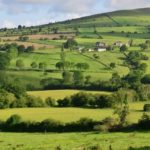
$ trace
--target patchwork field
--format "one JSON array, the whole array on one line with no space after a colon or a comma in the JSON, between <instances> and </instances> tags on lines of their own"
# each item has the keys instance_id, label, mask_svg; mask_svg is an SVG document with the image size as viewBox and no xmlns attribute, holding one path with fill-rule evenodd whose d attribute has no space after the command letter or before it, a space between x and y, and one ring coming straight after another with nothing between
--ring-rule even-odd
<instances>
[{"instance_id":1,"label":"patchwork field","mask_svg":"<svg viewBox=\"0 0 150 150\"><path fill-rule=\"evenodd\" d=\"M21 30L16 28L12 29L4 29L0 30L0 44L16 43L19 45L30 46L34 45L35 49L33 53L25 52L18 55L18 57L12 59L9 67L6 72L11 79L17 81L21 85L29 90L28 94L37 97L41 97L44 101L47 97L51 97L55 99L61 99L67 96L70 96L81 91L79 90L53 90L43 91L45 88L43 84L43 80L49 81L49 79L58 80L62 79L62 70L58 70L55 65L62 60L60 56L62 44L66 42L68 38L74 38L77 42L79 47L74 50L64 48L65 60L75 64L80 63L89 63L89 69L83 71L84 76L91 76L91 81L109 81L113 73L117 72L121 77L127 74L129 70L124 64L124 54L119 51L119 47L115 47L113 51L97 52L88 52L89 49L94 49L96 45L96 42L103 42L108 46L113 46L115 42L120 41L124 44L126 44L133 39L133 46L128 48L128 52L135 51L141 52L150 58L150 47L143 52L139 44L145 43L145 41L150 39L150 11L149 7L144 9L122 11L118 11L110 13L100 14L87 17L48 24L40 26L22 28ZM56 146L62 147L62 150L81 150L85 147L99 144L103 150L109 150L111 145L113 150L126 150L131 146L137 148L146 146L150 146L150 132L120 133L72 133L56 134L52 133L48 134L30 133L0 133L0 150L56 150ZM4 121L8 119L11 115L16 114L20 115L24 121L42 121L49 118L66 123L78 120L85 117L99 121L107 117L116 117L113 109L99 109L77 108L60 108L55 107L51 108L28 108L0 109L0 120ZM143 113L143 106L150 103L149 101L143 102L130 103L130 113L127 119L128 123L137 123ZM24 67L20 69L16 67L16 60L23 60ZM19 42L18 39L21 36L27 36L30 38L25 42ZM147 74L150 74L150 59L142 62L147 63ZM41 62L46 64L45 75L43 70L38 68ZM83 91L86 92L104 94L110 94L109 92L87 91ZM33 62L37 63L37 67L32 69L31 65ZM115 63L115 67L113 70L109 67L111 63ZM83 47L85 51L81 53L78 49ZM75 69L67 69L71 72L78 70L75 66ZM4 52L2 47L1 53Z\"/></svg>"}]
</instances>

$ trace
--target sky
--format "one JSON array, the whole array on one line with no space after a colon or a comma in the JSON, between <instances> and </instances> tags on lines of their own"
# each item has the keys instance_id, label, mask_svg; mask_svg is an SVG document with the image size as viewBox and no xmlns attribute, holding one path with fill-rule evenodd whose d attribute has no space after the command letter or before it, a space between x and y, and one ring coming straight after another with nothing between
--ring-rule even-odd
<instances>
[{"instance_id":1,"label":"sky","mask_svg":"<svg viewBox=\"0 0 150 150\"><path fill-rule=\"evenodd\" d=\"M27 26L38 25L52 22L59 21L76 18L89 15L100 13L117 10L128 9L141 8L146 7L150 7L150 0L0 0L0 28L4 28L5 27L9 28L16 27L19 25L23 25Z\"/></svg>"}]
</instances>

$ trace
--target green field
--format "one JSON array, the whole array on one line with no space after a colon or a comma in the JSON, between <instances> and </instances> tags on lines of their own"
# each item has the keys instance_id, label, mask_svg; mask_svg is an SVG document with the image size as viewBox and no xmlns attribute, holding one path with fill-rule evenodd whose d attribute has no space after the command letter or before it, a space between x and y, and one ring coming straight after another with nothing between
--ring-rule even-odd
<instances>
[{"instance_id":1,"label":"green field","mask_svg":"<svg viewBox=\"0 0 150 150\"><path fill-rule=\"evenodd\" d=\"M108 92L92 91L77 90L49 90L47 91L36 91L28 92L28 94L33 96L42 98L44 100L49 97L53 98L57 100L58 99L62 99L66 97L69 97L80 92L84 92L94 94L111 94Z\"/></svg>"},{"instance_id":2,"label":"green field","mask_svg":"<svg viewBox=\"0 0 150 150\"><path fill-rule=\"evenodd\" d=\"M41 121L49 118L63 122L67 122L76 121L80 119L85 117L87 118L91 118L95 120L101 120L107 117L115 117L113 113L115 111L111 109L96 109L78 108L21 108L19 109L10 109L0 110L0 118L1 120L5 120L9 117L14 114L16 114L20 115L23 119L24 120L29 121L27 120L34 121ZM143 113L143 107L146 102L145 103L141 102L137 103L131 103L130 106L130 113L128 117L128 121L131 123L135 123L136 122L140 119Z\"/></svg>"},{"instance_id":3,"label":"green field","mask_svg":"<svg viewBox=\"0 0 150 150\"><path fill-rule=\"evenodd\" d=\"M146 51L142 52L139 44L145 43L145 41L150 39L150 8L146 8L144 9L129 10L123 11L119 11L85 17L52 24L49 24L27 28L27 27L20 30L16 28L14 29L0 30L0 44L19 42L15 41L13 36L25 35L30 36L29 40L23 43L27 46L29 44L37 46L33 53L22 53L16 58L12 59L9 68L6 72L11 79L15 79L19 84L34 92L28 92L28 94L37 97L41 97L44 101L47 97L51 97L55 99L60 99L80 92L80 90L55 90L43 91L45 87L40 81L54 79L58 80L62 79L62 71L56 69L55 64L60 61L60 54L62 45L67 39L61 39L60 35L66 35L69 39L72 35L78 43L79 47L83 47L86 49L94 49L96 42L104 42L108 45L113 45L115 42L120 41L126 45L132 38L134 47L129 47L128 52L135 51L141 52L150 58L150 46ZM83 148L99 144L102 148L102 150L108 150L111 143L113 150L127 150L129 146L137 148L139 147L150 146L150 132L114 133L98 133L92 132L90 133L62 133L64 134L56 133L47 133L43 134L37 133L0 133L0 150L55 150L56 146L61 146L63 150L83 150ZM127 74L129 70L124 64L124 55L115 47L113 51L99 52L87 52L81 53L77 50L64 49L65 55L65 60L75 64L80 63L88 63L90 67L89 69L83 71L84 76L91 75L91 81L109 81L113 73L117 72L121 77ZM6 109L0 110L0 120L4 121L8 119L11 115L16 114L20 115L24 121L35 121L39 122L49 118L66 123L79 120L84 117L99 121L107 117L117 117L114 113L114 109L101 109L73 108L71 107L67 108L48 107L46 108L22 108ZM130 103L130 112L127 119L128 123L137 123L143 113L143 108L144 104L150 103L150 102L136 102L134 103ZM47 64L46 70L47 74L37 68L35 69L31 68L31 63L33 62L39 63L43 62ZM16 61L20 58L24 64L24 68L19 70L16 66ZM150 74L150 60L142 61L148 65L146 74ZM95 94L110 94L109 92L87 91L83 91ZM115 63L117 66L113 69L109 68L110 63ZM54 34L53 28L58 27L58 34ZM92 56L95 54L99 57L96 59ZM68 70L72 72L78 69L76 68L73 70ZM5 40L9 37L9 41Z\"/></svg>"},{"instance_id":4,"label":"green field","mask_svg":"<svg viewBox=\"0 0 150 150\"><path fill-rule=\"evenodd\" d=\"M104 150L109 150L109 146L111 145L114 150L126 150L131 146L137 148L143 147L146 146L150 146L149 140L150 138L150 133L137 133L139 132L131 133L95 133L91 132L93 133L76 133L56 134L42 134L36 133L32 134L24 133L0 133L0 146L1 150L10 150L14 149L21 150L38 150L36 149L43 150L55 150L56 147L59 146L64 150L80 150L84 148L84 147L88 147L93 146L99 144L102 148Z\"/></svg>"}]
</instances>

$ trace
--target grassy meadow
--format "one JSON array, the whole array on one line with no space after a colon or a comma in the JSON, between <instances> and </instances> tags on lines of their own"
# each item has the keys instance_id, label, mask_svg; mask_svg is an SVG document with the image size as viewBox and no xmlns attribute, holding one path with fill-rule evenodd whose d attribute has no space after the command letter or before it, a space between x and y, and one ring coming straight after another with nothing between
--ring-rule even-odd
<instances>
[{"instance_id":1,"label":"grassy meadow","mask_svg":"<svg viewBox=\"0 0 150 150\"><path fill-rule=\"evenodd\" d=\"M96 120L101 120L107 117L116 117L113 112L115 111L112 109L97 109L79 108L19 108L17 109L8 109L0 110L0 120L5 120L9 117L14 114L18 114L19 115L26 121L30 120L31 121L41 121L48 118L56 120L63 122L67 122L76 121L80 119L81 118L90 118ZM128 117L128 122L133 123L135 123L140 119L144 112L143 111L143 107L146 102L140 102L136 103L130 103L130 113Z\"/></svg>"},{"instance_id":2,"label":"grassy meadow","mask_svg":"<svg viewBox=\"0 0 150 150\"><path fill-rule=\"evenodd\" d=\"M42 98L44 100L49 97L50 97L57 100L58 99L62 99L66 97L69 97L80 92L84 92L94 94L111 94L108 92L92 91L77 90L48 90L46 91L34 91L28 92L28 94L33 96Z\"/></svg>"},{"instance_id":3,"label":"grassy meadow","mask_svg":"<svg viewBox=\"0 0 150 150\"><path fill-rule=\"evenodd\" d=\"M138 148L146 146L144 145L150 146L149 140L150 138L150 133L134 132L136 133L100 133L102 134L91 132L93 133L74 133L56 134L50 133L52 134L28 133L0 133L0 139L1 145L0 143L1 150L10 150L14 149L21 150L33 150L37 149L44 150L55 150L57 146L59 146L64 150L79 150L85 148L83 147L88 147L93 146L99 144L103 149L104 150L109 150L109 146L111 145L114 150L126 150L131 146L135 148Z\"/></svg>"},{"instance_id":4,"label":"grassy meadow","mask_svg":"<svg viewBox=\"0 0 150 150\"><path fill-rule=\"evenodd\" d=\"M136 50L142 52L139 44L143 43L150 38L150 9L144 9L120 11L91 16L52 24L42 25L39 32L39 26L32 28L25 27L21 30L15 29L10 29L0 31L0 44L15 43L26 46L34 46L35 48L34 52L21 54L16 58L12 59L7 74L13 79L19 79L20 83L24 86L30 87L31 90L40 90L27 93L36 97L41 97L44 101L47 97L51 97L55 99L60 99L80 92L80 90L53 90L43 91L44 87L40 84L43 79L62 79L62 71L57 70L55 66L60 60L61 45L68 39L61 39L60 36L63 35L69 38L74 37L80 46L88 49L90 48L94 48L96 42L104 42L108 45L113 45L116 41L120 41L125 44L129 42L132 38L134 46L129 48L128 52ZM81 150L85 147L99 144L103 150L108 150L110 143L112 146L113 150L127 150L130 145L136 148L146 146L150 146L150 132L119 133L65 133L61 134L47 133L42 134L38 133L0 133L0 150L55 150L56 146L61 146L63 150ZM77 108L16 108L12 109L0 109L0 120L4 121L8 119L11 115L16 114L20 115L24 121L42 121L49 118L66 123L79 120L81 118L87 117L98 121L108 117L116 117L113 109L99 109ZM129 71L128 68L123 65L124 61L124 55L119 50L119 48L115 48L113 51L99 52L89 52L87 51L82 54L78 50L72 51L65 49L65 60L75 63L88 63L90 67L88 70L84 71L84 76L91 75L91 81L101 80L102 81L109 80L114 72L118 72L122 76L126 75ZM127 119L129 123L137 123L143 113L143 108L144 104L150 103L150 102L140 102L130 103L130 113ZM47 64L47 75L38 69L31 69L31 63L34 62L39 63L43 62ZM20 58L24 64L24 68L19 70L16 66L16 62ZM18 37L22 35L27 35L30 39L25 42L18 41ZM147 64L147 74L150 74L150 60L143 62ZM83 91L86 92L104 94L110 94L109 92L91 91ZM116 67L113 69L107 68L111 63L115 63ZM150 48L143 52L150 58ZM54 34L53 28L58 27L58 34ZM97 54L98 58L94 59L93 54Z\"/></svg>"}]
</instances>

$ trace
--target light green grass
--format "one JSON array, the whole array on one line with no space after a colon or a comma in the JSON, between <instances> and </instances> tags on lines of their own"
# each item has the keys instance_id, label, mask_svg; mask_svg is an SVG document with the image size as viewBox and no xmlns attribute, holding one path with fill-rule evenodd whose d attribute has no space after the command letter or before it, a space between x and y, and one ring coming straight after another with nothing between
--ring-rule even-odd
<instances>
[{"instance_id":1,"label":"light green grass","mask_svg":"<svg viewBox=\"0 0 150 150\"><path fill-rule=\"evenodd\" d=\"M45 119L49 118L61 121L62 122L67 122L76 121L82 118L86 117L91 118L95 120L101 120L107 117L115 117L113 113L115 111L111 109L97 109L71 108L21 108L19 109L10 109L0 110L0 118L1 120L5 120L10 116L14 114L16 114L20 115L23 119L24 120L37 121L41 121ZM146 102L144 103L131 103L130 106L130 113L128 117L128 122L133 123L137 122L141 117L143 113L143 107Z\"/></svg>"},{"instance_id":2,"label":"light green grass","mask_svg":"<svg viewBox=\"0 0 150 150\"><path fill-rule=\"evenodd\" d=\"M0 133L0 142L1 142L0 146L1 150L10 150L14 149L21 150L38 150L36 149L43 150L55 150L56 147L59 146L64 150L80 150L84 148L84 147L88 147L99 144L103 149L104 150L109 150L109 148L110 144L114 150L126 150L131 146L137 148L146 146L150 146L150 142L149 141L150 137L150 133L141 133L137 132L133 133L95 133L91 132L93 133L72 133L58 134L50 133L52 134L28 133Z\"/></svg>"},{"instance_id":3,"label":"light green grass","mask_svg":"<svg viewBox=\"0 0 150 150\"><path fill-rule=\"evenodd\" d=\"M49 97L53 98L57 100L58 99L62 99L66 97L69 97L80 92L84 92L94 94L111 94L108 92L92 91L75 90L49 90L47 91L36 91L28 92L28 94L36 97L40 97L44 100Z\"/></svg>"}]
</instances>

